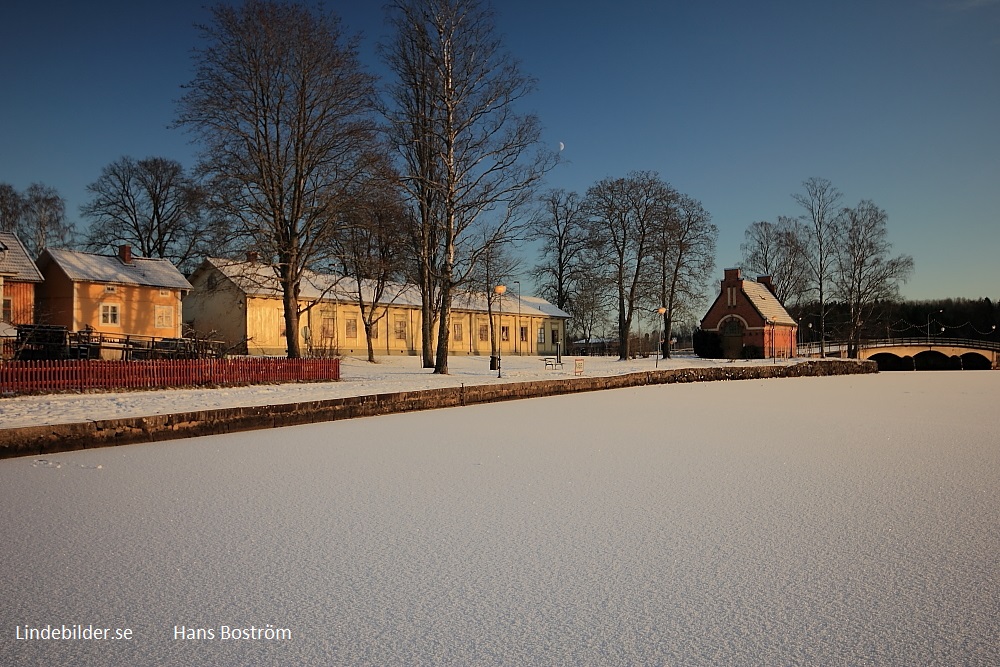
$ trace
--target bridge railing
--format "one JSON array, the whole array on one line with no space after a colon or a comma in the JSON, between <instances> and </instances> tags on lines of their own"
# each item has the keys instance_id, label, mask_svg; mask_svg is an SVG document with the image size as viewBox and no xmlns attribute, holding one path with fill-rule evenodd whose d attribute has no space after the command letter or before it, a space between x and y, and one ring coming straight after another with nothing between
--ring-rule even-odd
<instances>
[{"instance_id":1,"label":"bridge railing","mask_svg":"<svg viewBox=\"0 0 1000 667\"><path fill-rule=\"evenodd\" d=\"M1000 351L1000 342L974 339L916 336L914 337L905 337L862 340L859 345L863 349L893 347L959 347L980 350ZM823 346L826 353L835 353L848 348L849 343L845 341L829 341ZM808 343L797 346L800 355L819 354L819 343Z\"/></svg>"}]
</instances>

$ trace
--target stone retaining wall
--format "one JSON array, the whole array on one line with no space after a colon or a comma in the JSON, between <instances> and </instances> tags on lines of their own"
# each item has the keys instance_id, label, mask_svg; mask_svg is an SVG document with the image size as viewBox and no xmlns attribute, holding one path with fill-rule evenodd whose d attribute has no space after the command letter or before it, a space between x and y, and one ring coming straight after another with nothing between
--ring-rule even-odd
<instances>
[{"instance_id":1,"label":"stone retaining wall","mask_svg":"<svg viewBox=\"0 0 1000 667\"><path fill-rule=\"evenodd\" d=\"M876 362L824 360L804 362L792 365L758 365L645 371L622 375L469 386L371 395L277 405L220 409L49 426L26 427L0 430L0 458L147 442L397 413L600 390L672 383L877 373Z\"/></svg>"}]
</instances>

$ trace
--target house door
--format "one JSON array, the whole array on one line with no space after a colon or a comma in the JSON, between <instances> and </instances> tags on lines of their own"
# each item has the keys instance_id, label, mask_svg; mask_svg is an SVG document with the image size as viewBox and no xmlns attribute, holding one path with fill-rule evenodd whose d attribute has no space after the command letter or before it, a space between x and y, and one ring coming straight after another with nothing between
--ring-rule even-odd
<instances>
[{"instance_id":1,"label":"house door","mask_svg":"<svg viewBox=\"0 0 1000 667\"><path fill-rule=\"evenodd\" d=\"M744 327L741 321L735 318L728 318L720 327L721 339L723 356L728 359L736 359L742 357Z\"/></svg>"}]
</instances>

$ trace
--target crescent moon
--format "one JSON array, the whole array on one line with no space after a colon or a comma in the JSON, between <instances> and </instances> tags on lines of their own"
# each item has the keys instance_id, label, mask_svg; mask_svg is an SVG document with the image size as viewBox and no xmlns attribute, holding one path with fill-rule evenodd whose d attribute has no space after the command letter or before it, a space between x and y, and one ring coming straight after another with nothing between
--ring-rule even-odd
<instances>
[{"instance_id":1,"label":"crescent moon","mask_svg":"<svg viewBox=\"0 0 1000 667\"><path fill-rule=\"evenodd\" d=\"M559 142L559 148L560 152L564 150L565 146L563 142Z\"/></svg>"}]
</instances>

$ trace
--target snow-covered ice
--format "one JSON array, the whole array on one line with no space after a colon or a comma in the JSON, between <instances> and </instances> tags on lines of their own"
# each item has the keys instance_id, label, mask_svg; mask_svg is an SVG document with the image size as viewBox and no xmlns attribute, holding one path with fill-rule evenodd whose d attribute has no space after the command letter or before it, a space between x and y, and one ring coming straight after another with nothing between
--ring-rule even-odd
<instances>
[{"instance_id":1,"label":"snow-covered ice","mask_svg":"<svg viewBox=\"0 0 1000 667\"><path fill-rule=\"evenodd\" d=\"M996 431L1000 373L964 371L727 382L634 388L0 461L0 525L3 529L0 624L0 663L25 665L1000 665L1000 530L1000 445ZM132 641L15 640L16 627L73 624L135 629ZM287 642L218 639L219 628L270 625L293 632ZM216 640L173 639L180 626L215 629Z\"/></svg>"}]
</instances>

